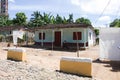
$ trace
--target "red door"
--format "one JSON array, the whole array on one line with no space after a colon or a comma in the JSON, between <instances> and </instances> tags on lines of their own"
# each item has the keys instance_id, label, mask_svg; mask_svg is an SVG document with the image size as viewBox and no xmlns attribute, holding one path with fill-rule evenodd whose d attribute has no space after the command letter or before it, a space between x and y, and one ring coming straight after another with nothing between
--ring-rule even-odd
<instances>
[{"instance_id":1,"label":"red door","mask_svg":"<svg viewBox=\"0 0 120 80\"><path fill-rule=\"evenodd\" d=\"M54 41L55 46L61 46L61 33L62 32L59 31L55 32L55 43Z\"/></svg>"}]
</instances>

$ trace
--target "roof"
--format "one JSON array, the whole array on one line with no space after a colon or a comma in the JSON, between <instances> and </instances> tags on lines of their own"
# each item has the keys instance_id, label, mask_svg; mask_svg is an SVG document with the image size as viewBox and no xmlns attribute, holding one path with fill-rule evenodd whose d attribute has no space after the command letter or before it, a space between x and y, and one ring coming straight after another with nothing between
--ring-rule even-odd
<instances>
[{"instance_id":1,"label":"roof","mask_svg":"<svg viewBox=\"0 0 120 80\"><path fill-rule=\"evenodd\" d=\"M3 26L5 27L0 27L0 31L8 31L15 30L18 29L16 30L24 29L24 27L22 26Z\"/></svg>"},{"instance_id":2,"label":"roof","mask_svg":"<svg viewBox=\"0 0 120 80\"><path fill-rule=\"evenodd\" d=\"M91 26L93 25L81 24L49 24L47 25L46 25L38 27L27 27L27 30L25 26L10 26L4 27L0 27L0 31L9 31L18 29L19 31L21 29L26 30L31 32L42 29L57 29L70 28L91 28L93 30L95 29Z\"/></svg>"},{"instance_id":3,"label":"roof","mask_svg":"<svg viewBox=\"0 0 120 80\"><path fill-rule=\"evenodd\" d=\"M91 26L93 25L81 24L48 24L50 25L45 25L41 27L36 27L35 30L44 29L57 29L70 28L88 28L95 29Z\"/></svg>"}]
</instances>

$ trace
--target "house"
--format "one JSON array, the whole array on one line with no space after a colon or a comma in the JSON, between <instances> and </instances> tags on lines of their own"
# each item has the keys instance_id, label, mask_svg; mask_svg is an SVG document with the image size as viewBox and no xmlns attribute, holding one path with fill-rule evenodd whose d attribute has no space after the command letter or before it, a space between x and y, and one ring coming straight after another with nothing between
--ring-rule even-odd
<instances>
[{"instance_id":1,"label":"house","mask_svg":"<svg viewBox=\"0 0 120 80\"><path fill-rule=\"evenodd\" d=\"M0 35L4 35L5 36L13 34L12 33L12 31L16 30L20 30L25 28L22 26L3 26L5 27L0 27Z\"/></svg>"},{"instance_id":2,"label":"house","mask_svg":"<svg viewBox=\"0 0 120 80\"><path fill-rule=\"evenodd\" d=\"M25 27L21 26L3 26L5 27L0 27L0 35L2 36L0 40L0 41L4 42L3 41L7 42L5 41L11 41L12 43L13 39L13 32L16 31L21 31L19 30L25 31Z\"/></svg>"},{"instance_id":3,"label":"house","mask_svg":"<svg viewBox=\"0 0 120 80\"><path fill-rule=\"evenodd\" d=\"M25 32L27 37L30 38L35 34L31 31L29 31L30 29L25 28L27 27L21 26L3 26L5 27L0 27L0 34L2 37L3 35L2 40L0 38L0 41L6 41L6 40L9 41L13 41L12 37L13 39L13 32L18 31L24 31ZM8 39L9 40L6 39L7 37Z\"/></svg>"},{"instance_id":4,"label":"house","mask_svg":"<svg viewBox=\"0 0 120 80\"><path fill-rule=\"evenodd\" d=\"M17 27L5 26L4 27L0 27L0 36L2 36L0 41L4 42L5 40L5 42L9 40L7 40L9 37L10 41L13 41L11 40L12 38L12 31L15 29L17 29ZM7 38L7 39L6 40L6 38Z\"/></svg>"},{"instance_id":5,"label":"house","mask_svg":"<svg viewBox=\"0 0 120 80\"><path fill-rule=\"evenodd\" d=\"M37 44L43 46L52 46L52 45L56 47L62 47L66 46L71 47L76 47L78 45L80 47L86 48L94 45L95 43L95 36L94 29L91 25L81 24L48 24L50 25L46 25L41 27L35 28L35 37L34 35L35 44Z\"/></svg>"}]
</instances>

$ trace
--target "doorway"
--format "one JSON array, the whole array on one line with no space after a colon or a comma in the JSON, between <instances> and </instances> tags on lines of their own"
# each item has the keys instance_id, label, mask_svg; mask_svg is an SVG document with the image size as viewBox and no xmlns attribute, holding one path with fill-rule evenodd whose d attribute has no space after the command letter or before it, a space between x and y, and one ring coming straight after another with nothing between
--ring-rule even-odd
<instances>
[{"instance_id":1,"label":"doorway","mask_svg":"<svg viewBox=\"0 0 120 80\"><path fill-rule=\"evenodd\" d=\"M56 33L55 31L55 43L54 41L55 46L61 46L61 31L57 31Z\"/></svg>"}]
</instances>

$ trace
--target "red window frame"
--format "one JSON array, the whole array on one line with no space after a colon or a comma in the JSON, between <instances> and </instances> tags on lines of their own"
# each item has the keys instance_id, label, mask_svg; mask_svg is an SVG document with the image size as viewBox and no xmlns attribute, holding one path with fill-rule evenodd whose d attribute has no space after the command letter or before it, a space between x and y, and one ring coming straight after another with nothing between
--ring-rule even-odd
<instances>
[{"instance_id":1,"label":"red window frame","mask_svg":"<svg viewBox=\"0 0 120 80\"><path fill-rule=\"evenodd\" d=\"M45 33L41 34L43 33L39 33L39 40L44 40L45 40ZM42 39L42 35L43 35L43 39Z\"/></svg>"},{"instance_id":2,"label":"red window frame","mask_svg":"<svg viewBox=\"0 0 120 80\"><path fill-rule=\"evenodd\" d=\"M82 38L82 32L73 32L73 40L81 40Z\"/></svg>"}]
</instances>

